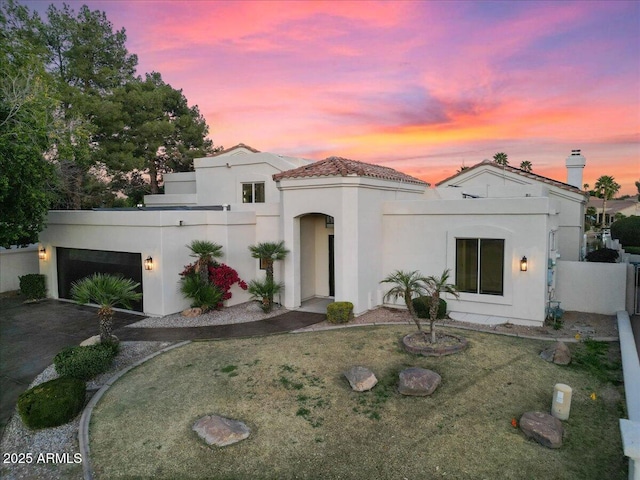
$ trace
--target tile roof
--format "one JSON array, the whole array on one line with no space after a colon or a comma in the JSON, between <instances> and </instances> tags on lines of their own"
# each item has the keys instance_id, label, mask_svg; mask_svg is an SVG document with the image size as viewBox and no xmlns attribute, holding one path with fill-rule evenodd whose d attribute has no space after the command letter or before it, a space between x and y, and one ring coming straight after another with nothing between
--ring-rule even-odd
<instances>
[{"instance_id":1,"label":"tile roof","mask_svg":"<svg viewBox=\"0 0 640 480\"><path fill-rule=\"evenodd\" d=\"M213 157L228 153L234 150L242 148L246 149L254 153L260 153L260 151L242 143L240 143L236 145L227 149L222 150L211 155Z\"/></svg>"},{"instance_id":2,"label":"tile roof","mask_svg":"<svg viewBox=\"0 0 640 480\"><path fill-rule=\"evenodd\" d=\"M481 162L441 181L436 184L436 186L440 186L463 174L465 174L479 167L488 165L493 167L523 176L546 184L553 185L560 188L577 193L585 193L581 189L566 183L562 182L530 172L527 172L521 169L507 165L505 166L498 164L491 160L486 159Z\"/></svg>"},{"instance_id":3,"label":"tile roof","mask_svg":"<svg viewBox=\"0 0 640 480\"><path fill-rule=\"evenodd\" d=\"M273 175L273 179L277 181L282 179L320 177L355 176L368 177L407 183L429 186L428 183L388 167L361 162L340 157L333 156L322 160L318 161L308 165L289 170Z\"/></svg>"}]
</instances>

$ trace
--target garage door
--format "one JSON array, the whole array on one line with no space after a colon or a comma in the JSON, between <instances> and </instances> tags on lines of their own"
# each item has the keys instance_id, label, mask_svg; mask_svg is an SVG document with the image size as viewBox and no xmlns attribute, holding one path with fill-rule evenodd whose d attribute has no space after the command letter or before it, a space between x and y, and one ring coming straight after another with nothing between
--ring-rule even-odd
<instances>
[{"instance_id":1,"label":"garage door","mask_svg":"<svg viewBox=\"0 0 640 480\"><path fill-rule=\"evenodd\" d=\"M104 273L116 275L131 279L141 284L136 291L142 293L142 259L140 253L134 253L80 249L74 249L57 247L57 262L58 294L60 298L71 299L71 284L94 273ZM132 310L143 312L143 302L141 297L140 301L132 302Z\"/></svg>"}]
</instances>

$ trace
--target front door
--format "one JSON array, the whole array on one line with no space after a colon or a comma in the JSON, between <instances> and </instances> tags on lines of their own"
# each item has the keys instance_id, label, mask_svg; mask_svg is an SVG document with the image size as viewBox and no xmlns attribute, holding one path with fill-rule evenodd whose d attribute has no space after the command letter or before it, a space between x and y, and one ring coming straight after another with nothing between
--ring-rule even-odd
<instances>
[{"instance_id":1,"label":"front door","mask_svg":"<svg viewBox=\"0 0 640 480\"><path fill-rule=\"evenodd\" d=\"M329 235L329 266L328 264L329 270L329 296L334 297L335 295L335 278L334 255L334 235Z\"/></svg>"}]
</instances>

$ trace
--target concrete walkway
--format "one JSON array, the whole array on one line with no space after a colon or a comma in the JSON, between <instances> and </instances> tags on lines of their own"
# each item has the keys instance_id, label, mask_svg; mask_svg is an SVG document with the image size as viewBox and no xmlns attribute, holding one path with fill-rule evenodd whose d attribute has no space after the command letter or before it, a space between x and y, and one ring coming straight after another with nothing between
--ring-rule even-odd
<instances>
[{"instance_id":1,"label":"concrete walkway","mask_svg":"<svg viewBox=\"0 0 640 480\"><path fill-rule=\"evenodd\" d=\"M24 303L20 297L0 297L0 431L3 431L13 413L18 396L24 391L37 375L53 363L54 357L63 347L77 345L87 338L98 333L97 308L80 306L73 303L48 299L33 303ZM326 318L324 314L293 311L261 321L219 326L183 328L123 328L145 317L136 314L116 312L114 319L114 333L121 341L162 341L175 342L187 340L232 338L267 335L291 331L320 322Z\"/></svg>"}]
</instances>

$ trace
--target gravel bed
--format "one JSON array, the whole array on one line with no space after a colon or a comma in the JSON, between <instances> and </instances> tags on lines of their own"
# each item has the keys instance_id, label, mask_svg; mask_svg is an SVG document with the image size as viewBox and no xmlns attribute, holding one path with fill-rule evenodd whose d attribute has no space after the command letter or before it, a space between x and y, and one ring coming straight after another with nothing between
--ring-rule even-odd
<instances>
[{"instance_id":1,"label":"gravel bed","mask_svg":"<svg viewBox=\"0 0 640 480\"><path fill-rule=\"evenodd\" d=\"M180 312L162 317L149 317L135 323L127 325L127 327L134 328L176 328L210 326L243 323L261 320L282 314L289 311L283 307L276 305L270 313L264 313L260 307L258 302L252 301L229 307L225 307L220 310L214 310L192 318L182 316Z\"/></svg>"},{"instance_id":2,"label":"gravel bed","mask_svg":"<svg viewBox=\"0 0 640 480\"><path fill-rule=\"evenodd\" d=\"M82 479L82 463L74 463L81 460L78 439L78 431L81 414L69 423L58 427L39 430L30 430L23 424L17 412L16 411L5 428L0 446L0 450L3 454L3 461L6 454L23 454L22 461L30 462L26 454L31 454L30 463L2 463L0 470L0 479L51 479L55 480ZM102 385L118 371L155 352L171 344L167 342L121 342L121 349L109 371L87 382L87 389L91 394L98 390ZM30 388L39 384L58 377L53 365L50 365L30 383ZM58 454L58 458L47 459L47 454ZM87 401L91 398L87 394ZM14 456L14 460L21 459Z\"/></svg>"}]
</instances>

